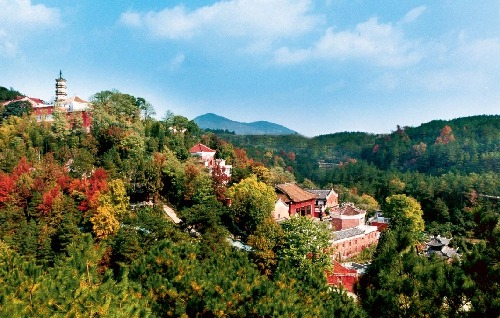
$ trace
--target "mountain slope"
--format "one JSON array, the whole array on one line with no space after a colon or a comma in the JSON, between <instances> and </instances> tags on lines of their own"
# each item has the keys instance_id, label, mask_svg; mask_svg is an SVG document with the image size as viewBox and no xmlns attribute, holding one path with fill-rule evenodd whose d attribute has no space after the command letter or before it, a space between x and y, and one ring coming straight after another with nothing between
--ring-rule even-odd
<instances>
[{"instance_id":1,"label":"mountain slope","mask_svg":"<svg viewBox=\"0 0 500 318\"><path fill-rule=\"evenodd\" d=\"M208 113L194 118L193 120L201 129L223 130L227 130L239 135L285 135L296 134L298 133L281 125L265 121L259 121L248 123L234 121L212 113Z\"/></svg>"}]
</instances>

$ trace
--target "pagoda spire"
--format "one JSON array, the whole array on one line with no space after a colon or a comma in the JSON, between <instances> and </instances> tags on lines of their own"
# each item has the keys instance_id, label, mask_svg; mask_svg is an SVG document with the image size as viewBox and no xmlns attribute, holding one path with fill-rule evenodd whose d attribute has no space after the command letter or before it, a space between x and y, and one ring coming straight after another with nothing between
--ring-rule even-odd
<instances>
[{"instance_id":1,"label":"pagoda spire","mask_svg":"<svg viewBox=\"0 0 500 318\"><path fill-rule=\"evenodd\" d=\"M60 70L60 77L55 80L56 82L56 92L55 90L56 98L56 102L61 102L65 100L66 100L67 95L66 90L66 81L62 76L62 70Z\"/></svg>"}]
</instances>

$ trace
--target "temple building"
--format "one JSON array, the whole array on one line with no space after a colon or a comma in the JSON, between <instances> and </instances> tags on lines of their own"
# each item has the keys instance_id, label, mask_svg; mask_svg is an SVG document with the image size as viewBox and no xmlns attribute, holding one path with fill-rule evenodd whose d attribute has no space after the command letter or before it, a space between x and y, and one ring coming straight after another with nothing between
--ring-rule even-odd
<instances>
[{"instance_id":1,"label":"temple building","mask_svg":"<svg viewBox=\"0 0 500 318\"><path fill-rule=\"evenodd\" d=\"M215 159L216 150L211 149L208 147L200 143L198 143L192 147L189 151L191 156L198 158L198 162L203 165L208 169L209 173L211 173L215 167L219 167L224 174L229 178L231 177L231 173L232 165L228 165L224 159Z\"/></svg>"},{"instance_id":2,"label":"temple building","mask_svg":"<svg viewBox=\"0 0 500 318\"><path fill-rule=\"evenodd\" d=\"M53 103L48 103L38 98L19 96L15 99L4 103L4 106L10 103L20 101L28 101L32 106L33 114L38 122L46 122L50 123L54 121L54 112L58 111L64 113L68 121L69 125L74 125L74 123L79 123L87 132L90 131L91 119L90 113L91 109L91 103L75 95L71 98L67 98L67 91L66 80L62 76L62 71L60 71L59 78L56 78L55 91L55 99Z\"/></svg>"},{"instance_id":3,"label":"temple building","mask_svg":"<svg viewBox=\"0 0 500 318\"><path fill-rule=\"evenodd\" d=\"M366 225L365 221L366 211L360 209L356 207L351 203L345 203L340 206L331 212L331 222L334 232L334 238L331 242L335 252L335 259L342 260L358 254L365 248L378 243L379 236L380 234L376 226Z\"/></svg>"}]
</instances>

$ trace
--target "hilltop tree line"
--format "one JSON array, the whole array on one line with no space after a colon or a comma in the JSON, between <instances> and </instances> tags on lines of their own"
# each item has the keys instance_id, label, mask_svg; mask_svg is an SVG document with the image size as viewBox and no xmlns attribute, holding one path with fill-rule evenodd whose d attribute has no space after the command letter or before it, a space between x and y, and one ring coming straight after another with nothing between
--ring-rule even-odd
<instances>
[{"instance_id":1,"label":"hilltop tree line","mask_svg":"<svg viewBox=\"0 0 500 318\"><path fill-rule=\"evenodd\" d=\"M256 147L203 130L185 117L168 112L162 120L152 118L155 109L145 99L116 91L100 91L93 96L92 125L90 132L84 130L78 117L55 112L53 123L38 122L27 112L7 113L0 124L0 312L2 316L64 316L269 317L466 316L499 314L499 250L498 202L483 195L499 193L498 172L492 168L462 172L450 161L444 171L426 164L434 155L417 160L410 169L404 155L395 160L388 160L392 142L404 142L399 152L423 141L408 127L387 136L350 133L306 139L296 135L280 137L260 136ZM325 272L330 266L328 243L332 235L324 225L300 216L278 225L270 216L275 200L274 184L298 181L304 188L335 187L343 201L351 201L370 211L381 209L394 220L389 230L383 233L369 272L358 286L359 304L342 292L326 286ZM449 263L437 258L427 259L418 253L424 231L452 235L465 256ZM217 165L210 173L189 154L189 149L198 141L217 151L217 156L233 166L232 177L228 180ZM441 127L430 147L447 153L463 136ZM480 133L474 124L478 152L484 135L494 139L489 145L491 154L498 151L498 131ZM174 208L183 221L176 226L166 216L162 208L164 204ZM243 249L230 245L237 238L248 246ZM254 136L231 136L250 143Z\"/></svg>"}]
</instances>

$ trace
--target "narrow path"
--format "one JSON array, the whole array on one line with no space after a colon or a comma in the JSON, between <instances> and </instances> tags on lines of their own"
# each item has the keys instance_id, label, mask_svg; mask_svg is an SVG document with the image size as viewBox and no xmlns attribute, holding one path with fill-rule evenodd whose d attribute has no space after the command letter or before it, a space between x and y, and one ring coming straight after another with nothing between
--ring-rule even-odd
<instances>
[{"instance_id":1,"label":"narrow path","mask_svg":"<svg viewBox=\"0 0 500 318\"><path fill-rule=\"evenodd\" d=\"M182 222L182 220L181 219L177 217L176 213L173 209L166 205L163 205L163 209L165 212L175 224L178 224Z\"/></svg>"}]
</instances>

